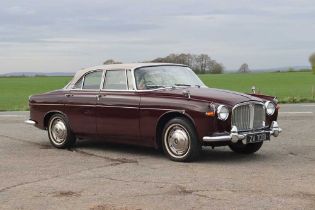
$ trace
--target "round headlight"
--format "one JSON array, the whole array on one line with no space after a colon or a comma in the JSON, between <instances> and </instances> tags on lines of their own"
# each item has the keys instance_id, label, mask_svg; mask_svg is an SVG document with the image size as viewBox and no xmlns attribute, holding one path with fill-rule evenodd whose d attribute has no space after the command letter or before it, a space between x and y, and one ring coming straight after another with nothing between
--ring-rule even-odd
<instances>
[{"instance_id":1,"label":"round headlight","mask_svg":"<svg viewBox=\"0 0 315 210\"><path fill-rule=\"evenodd\" d=\"M218 120L219 119L225 121L229 116L229 111L227 107L223 105L220 105L217 109Z\"/></svg>"},{"instance_id":2,"label":"round headlight","mask_svg":"<svg viewBox=\"0 0 315 210\"><path fill-rule=\"evenodd\" d=\"M270 101L268 101L265 103L266 113L269 115L273 115L276 109L275 104Z\"/></svg>"}]
</instances>

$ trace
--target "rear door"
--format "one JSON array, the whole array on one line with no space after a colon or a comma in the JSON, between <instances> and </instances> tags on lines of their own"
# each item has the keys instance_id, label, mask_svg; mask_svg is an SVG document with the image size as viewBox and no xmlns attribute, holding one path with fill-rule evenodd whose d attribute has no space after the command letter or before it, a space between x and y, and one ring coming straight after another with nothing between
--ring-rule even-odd
<instances>
[{"instance_id":1,"label":"rear door","mask_svg":"<svg viewBox=\"0 0 315 210\"><path fill-rule=\"evenodd\" d=\"M67 95L66 93L67 102L65 106L65 111L70 123L72 130L77 134L83 136L93 136L97 134L96 127L96 104L100 89L100 85L102 80L103 72L102 70L96 70L90 72L86 74L76 83L71 91Z\"/></svg>"}]
</instances>

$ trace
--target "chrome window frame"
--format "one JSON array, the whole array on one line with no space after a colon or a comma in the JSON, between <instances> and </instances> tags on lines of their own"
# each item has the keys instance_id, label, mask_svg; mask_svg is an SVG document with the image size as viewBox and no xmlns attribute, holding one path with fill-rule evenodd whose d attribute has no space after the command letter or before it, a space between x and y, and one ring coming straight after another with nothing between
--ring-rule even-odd
<instances>
[{"instance_id":1,"label":"chrome window frame","mask_svg":"<svg viewBox=\"0 0 315 210\"><path fill-rule=\"evenodd\" d=\"M80 80L81 78L86 76L88 74L95 71L103 71L102 81L99 89L81 89L73 89L73 84L71 88L65 90L74 91L103 91L122 92L150 92L160 90L171 89L174 87L162 87L144 90L140 90L137 88L135 76L135 70L142 68L144 67L138 67L136 68L124 69L118 68L120 69L94 69L87 72L81 77L76 82ZM116 71L118 70L125 70L125 71L127 75L127 71L128 69L129 71L130 69L133 80L133 84L134 90L130 90L127 83L127 88L126 90L108 89L103 89L103 87L105 80L106 71ZM174 66L189 67L185 65L155 65L158 66ZM156 67L154 66L144 66L147 67ZM126 74L126 78L126 79L128 83L128 79ZM208 86L201 86L201 88L206 87ZM83 86L84 82L84 80L82 84Z\"/></svg>"},{"instance_id":2,"label":"chrome window frame","mask_svg":"<svg viewBox=\"0 0 315 210\"><path fill-rule=\"evenodd\" d=\"M133 91L135 90L129 90L128 84L127 73L127 69L111 69L107 70L108 69L104 70L104 74L103 83L100 88L100 91L105 91L116 92L120 92ZM125 76L126 88L125 90L119 89L104 89L104 87L106 76L107 71L125 71Z\"/></svg>"},{"instance_id":3,"label":"chrome window frame","mask_svg":"<svg viewBox=\"0 0 315 210\"><path fill-rule=\"evenodd\" d=\"M87 72L78 79L74 85L72 85L72 87L68 90L71 91L87 91L85 92L92 91L100 91L101 86L103 82L104 72L104 70L102 69L94 69L96 70L92 70L88 72ZM94 72L98 72L96 71L101 71L102 73L101 80L100 84L99 89L83 89L83 87L85 80L85 76ZM82 79L83 77L82 85L81 83L81 88L79 89L74 89L73 87L78 81Z\"/></svg>"}]
</instances>

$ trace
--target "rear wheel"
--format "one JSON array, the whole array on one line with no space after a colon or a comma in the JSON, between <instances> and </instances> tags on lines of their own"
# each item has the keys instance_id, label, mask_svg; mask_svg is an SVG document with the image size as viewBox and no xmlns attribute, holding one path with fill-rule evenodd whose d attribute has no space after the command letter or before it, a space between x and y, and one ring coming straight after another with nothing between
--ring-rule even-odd
<instances>
[{"instance_id":1,"label":"rear wheel","mask_svg":"<svg viewBox=\"0 0 315 210\"><path fill-rule=\"evenodd\" d=\"M60 114L54 114L50 119L48 125L48 136L52 145L57 148L67 148L72 146L75 144L76 138L74 134L73 134L71 130L67 118Z\"/></svg>"},{"instance_id":2,"label":"rear wheel","mask_svg":"<svg viewBox=\"0 0 315 210\"><path fill-rule=\"evenodd\" d=\"M166 123L163 132L162 137L162 141L163 149L165 153L171 160L176 161L180 161L182 162L195 160L200 156L201 146L198 140L196 132L194 127L190 121L184 118L179 117L173 119Z\"/></svg>"},{"instance_id":3,"label":"rear wheel","mask_svg":"<svg viewBox=\"0 0 315 210\"><path fill-rule=\"evenodd\" d=\"M242 142L238 142L230 145L229 146L231 150L237 153L244 154L252 154L256 152L262 147L263 143L263 142L254 143L244 144Z\"/></svg>"}]
</instances>

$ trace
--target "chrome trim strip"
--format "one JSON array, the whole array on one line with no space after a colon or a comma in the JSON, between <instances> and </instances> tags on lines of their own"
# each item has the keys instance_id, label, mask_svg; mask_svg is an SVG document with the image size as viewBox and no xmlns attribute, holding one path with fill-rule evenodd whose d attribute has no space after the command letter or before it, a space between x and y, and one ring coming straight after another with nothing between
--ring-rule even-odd
<instances>
[{"instance_id":1,"label":"chrome trim strip","mask_svg":"<svg viewBox=\"0 0 315 210\"><path fill-rule=\"evenodd\" d=\"M97 105L95 104L91 105L77 104L65 104L65 106L69 106L78 107L94 107Z\"/></svg>"},{"instance_id":2,"label":"chrome trim strip","mask_svg":"<svg viewBox=\"0 0 315 210\"><path fill-rule=\"evenodd\" d=\"M107 105L97 104L96 107L100 107L111 108L117 108L132 109L139 109L139 107L137 106L133 107L129 106L115 106Z\"/></svg>"},{"instance_id":3,"label":"chrome trim strip","mask_svg":"<svg viewBox=\"0 0 315 210\"><path fill-rule=\"evenodd\" d=\"M182 113L185 113L185 110L170 109L160 108L144 108L140 107L140 109L150 110L154 110L167 111L174 111Z\"/></svg>"},{"instance_id":4,"label":"chrome trim strip","mask_svg":"<svg viewBox=\"0 0 315 210\"><path fill-rule=\"evenodd\" d=\"M109 89L102 89L99 91L103 92L107 92L105 91L112 92L137 92L134 90L129 90L125 89L127 90L123 90Z\"/></svg>"},{"instance_id":5,"label":"chrome trim strip","mask_svg":"<svg viewBox=\"0 0 315 210\"><path fill-rule=\"evenodd\" d=\"M60 105L58 106L62 106L65 104L57 104L43 103L30 103L30 105L35 106L42 105L53 106Z\"/></svg>"}]
</instances>

